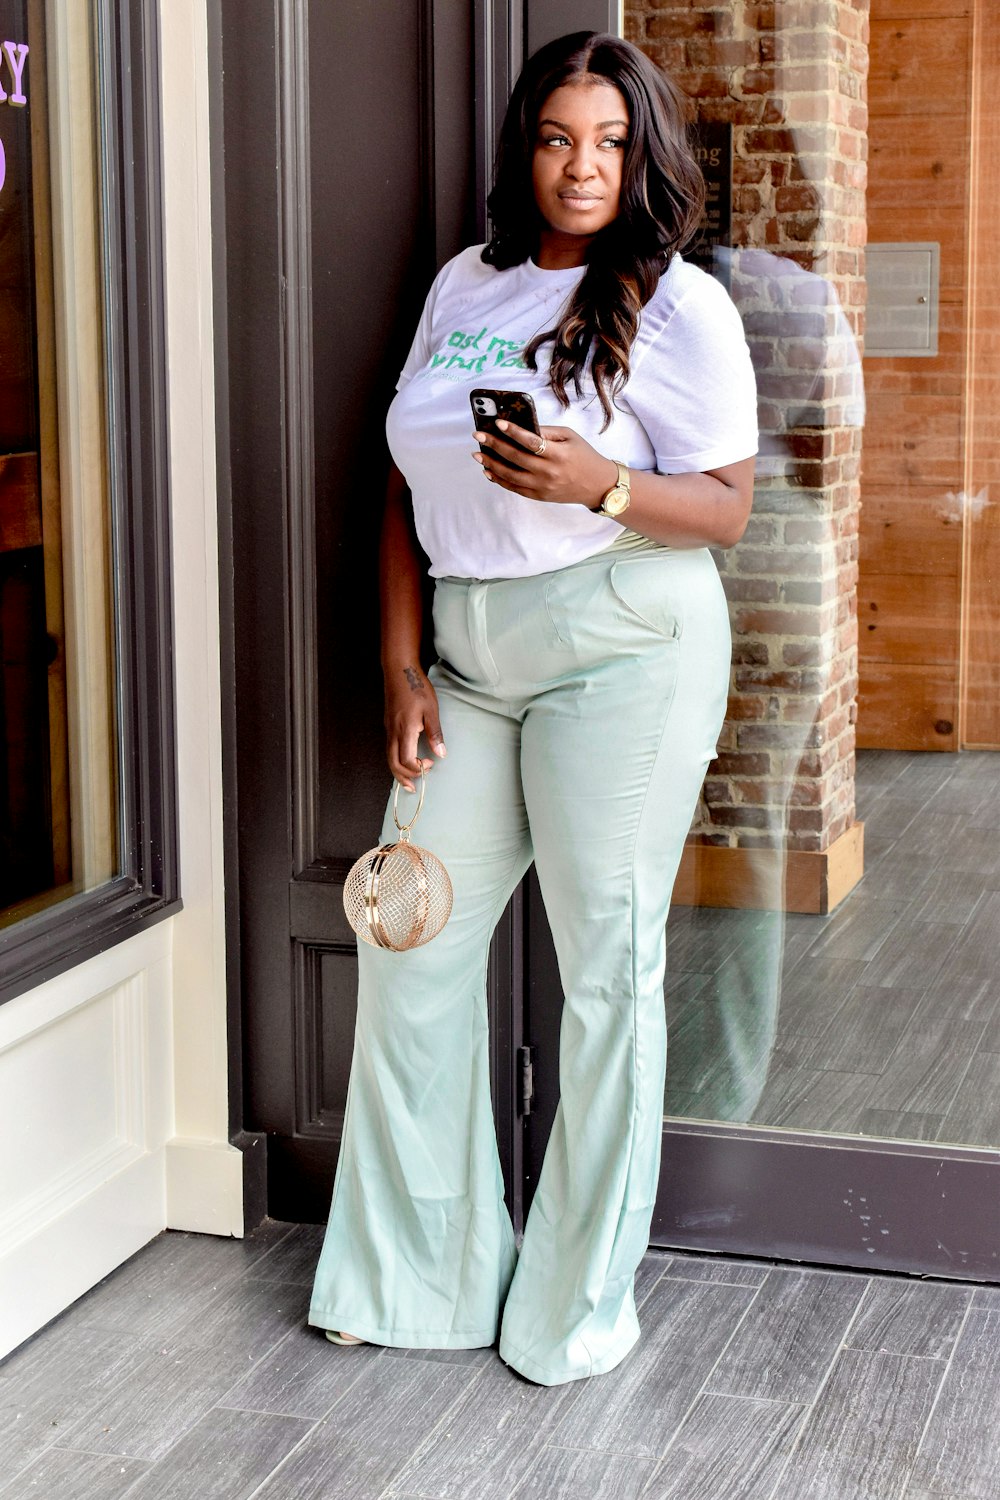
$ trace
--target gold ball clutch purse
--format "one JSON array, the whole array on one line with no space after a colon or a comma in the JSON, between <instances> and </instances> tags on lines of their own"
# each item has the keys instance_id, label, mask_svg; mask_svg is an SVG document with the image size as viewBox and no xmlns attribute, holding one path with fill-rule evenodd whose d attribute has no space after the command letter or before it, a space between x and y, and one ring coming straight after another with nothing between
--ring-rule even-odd
<instances>
[{"instance_id":1,"label":"gold ball clutch purse","mask_svg":"<svg viewBox=\"0 0 1000 1500\"><path fill-rule=\"evenodd\" d=\"M427 774L422 770L418 804L408 823L400 823L398 812L400 785L397 781L393 801L393 817L400 834L398 841L371 849L354 862L344 885L344 906L348 921L359 938L373 946L400 952L428 943L441 931L452 913L453 889L446 867L434 854L410 841L410 832L423 806Z\"/></svg>"}]
</instances>

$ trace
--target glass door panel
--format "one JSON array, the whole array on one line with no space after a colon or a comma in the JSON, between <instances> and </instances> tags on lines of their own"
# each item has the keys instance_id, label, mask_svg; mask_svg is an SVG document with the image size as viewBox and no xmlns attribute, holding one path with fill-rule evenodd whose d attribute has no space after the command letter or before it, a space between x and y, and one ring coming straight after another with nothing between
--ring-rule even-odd
<instances>
[{"instance_id":1,"label":"glass door panel","mask_svg":"<svg viewBox=\"0 0 1000 1500\"><path fill-rule=\"evenodd\" d=\"M660 1242L993 1278L1000 1239L1000 984L995 953L1000 927L1000 612L993 583L1000 571L1000 344L994 288L1000 257L988 210L1000 178L1000 49L983 1L927 7L906 1L665 6L637 0L626 7L626 32L685 89L710 190L710 212L694 256L725 283L742 314L759 381L761 438L754 513L743 541L717 559L731 604L734 645L731 708L693 829L668 926L666 998L669 1032Z\"/></svg>"}]
</instances>

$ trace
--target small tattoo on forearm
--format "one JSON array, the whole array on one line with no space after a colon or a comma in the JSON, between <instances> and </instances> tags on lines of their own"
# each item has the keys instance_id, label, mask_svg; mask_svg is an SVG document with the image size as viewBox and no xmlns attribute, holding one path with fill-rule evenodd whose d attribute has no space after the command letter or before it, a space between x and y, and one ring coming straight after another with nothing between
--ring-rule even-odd
<instances>
[{"instance_id":1,"label":"small tattoo on forearm","mask_svg":"<svg viewBox=\"0 0 1000 1500\"><path fill-rule=\"evenodd\" d=\"M407 681L411 691L417 692L421 690L421 686L420 677L418 671L412 667L408 666L403 669Z\"/></svg>"}]
</instances>

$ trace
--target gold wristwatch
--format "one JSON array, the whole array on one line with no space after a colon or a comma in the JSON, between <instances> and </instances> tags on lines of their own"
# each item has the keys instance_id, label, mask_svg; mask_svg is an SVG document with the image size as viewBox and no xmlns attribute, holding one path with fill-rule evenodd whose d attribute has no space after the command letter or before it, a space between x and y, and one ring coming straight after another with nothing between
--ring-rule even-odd
<instances>
[{"instance_id":1,"label":"gold wristwatch","mask_svg":"<svg viewBox=\"0 0 1000 1500\"><path fill-rule=\"evenodd\" d=\"M614 460L618 473L617 483L607 491L595 513L612 517L617 519L624 513L630 502L630 478L627 466L620 461Z\"/></svg>"}]
</instances>

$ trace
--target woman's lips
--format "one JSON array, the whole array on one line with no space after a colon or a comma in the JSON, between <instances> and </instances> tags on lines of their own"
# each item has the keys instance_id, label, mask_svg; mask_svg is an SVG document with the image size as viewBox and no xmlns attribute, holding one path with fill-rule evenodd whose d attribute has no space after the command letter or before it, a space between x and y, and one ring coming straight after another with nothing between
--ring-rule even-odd
<instances>
[{"instance_id":1,"label":"woman's lips","mask_svg":"<svg viewBox=\"0 0 1000 1500\"><path fill-rule=\"evenodd\" d=\"M571 208L583 210L591 209L601 201L599 197L560 193L559 197L561 202Z\"/></svg>"}]
</instances>

